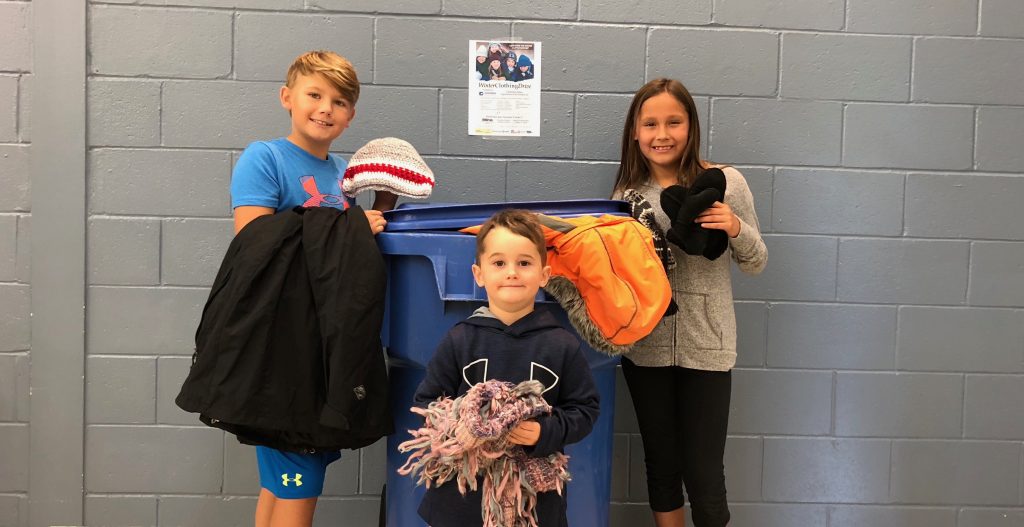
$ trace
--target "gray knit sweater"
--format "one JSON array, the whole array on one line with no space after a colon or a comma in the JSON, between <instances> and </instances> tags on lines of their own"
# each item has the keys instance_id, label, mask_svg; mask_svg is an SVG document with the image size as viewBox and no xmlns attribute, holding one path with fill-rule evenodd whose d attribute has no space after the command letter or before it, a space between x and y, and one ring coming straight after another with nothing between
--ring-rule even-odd
<instances>
[{"instance_id":1,"label":"gray knit sweater","mask_svg":"<svg viewBox=\"0 0 1024 527\"><path fill-rule=\"evenodd\" d=\"M741 225L739 236L731 239L726 253L712 261L700 256L690 256L673 244L669 244L677 263L676 267L668 272L674 298L680 309L676 315L664 318L650 335L634 345L634 350L626 356L639 366L680 366L693 369L717 371L729 371L736 363L736 325L730 271L730 258L736 261L740 270L750 274L759 274L766 265L767 251L761 236L750 190L742 174L732 167L723 167L727 183L725 201L739 218ZM671 223L660 207L661 188L653 179L637 188L653 206L659 226L667 232ZM621 199L621 192L615 192L614 198Z\"/></svg>"}]
</instances>

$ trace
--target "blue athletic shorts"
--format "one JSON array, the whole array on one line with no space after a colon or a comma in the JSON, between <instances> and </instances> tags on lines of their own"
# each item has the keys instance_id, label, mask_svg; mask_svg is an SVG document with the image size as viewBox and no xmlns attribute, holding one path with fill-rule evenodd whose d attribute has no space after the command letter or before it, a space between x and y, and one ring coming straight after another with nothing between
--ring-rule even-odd
<instances>
[{"instance_id":1,"label":"blue athletic shorts","mask_svg":"<svg viewBox=\"0 0 1024 527\"><path fill-rule=\"evenodd\" d=\"M256 446L256 453L261 487L267 489L276 497L282 499L300 499L318 497L322 494L326 469L329 464L340 458L340 452L336 451L319 452L314 454L306 454L282 451L262 446Z\"/></svg>"}]
</instances>

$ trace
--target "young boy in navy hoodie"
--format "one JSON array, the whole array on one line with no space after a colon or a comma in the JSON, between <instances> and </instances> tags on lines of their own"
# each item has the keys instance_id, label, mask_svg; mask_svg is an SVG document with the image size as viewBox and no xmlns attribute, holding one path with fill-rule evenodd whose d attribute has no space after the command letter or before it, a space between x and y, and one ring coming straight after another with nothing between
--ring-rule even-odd
<instances>
[{"instance_id":1,"label":"young boy in navy hoodie","mask_svg":"<svg viewBox=\"0 0 1024 527\"><path fill-rule=\"evenodd\" d=\"M599 414L599 396L578 340L560 325L547 309L535 310L535 296L550 278L551 268L547 266L544 236L535 215L523 210L507 209L496 214L481 227L476 239L476 263L471 267L477 284L486 290L489 306L479 308L467 319L455 325L442 340L415 395L415 404L425 406L441 397L454 398L465 394L473 384L493 379L516 383L535 379L544 385L543 396L552 408L551 414L520 423L509 435L510 442L523 446L529 456L545 457L583 439L591 430ZM482 525L480 490L461 495L454 480L428 490L417 512L431 527L466 527ZM567 526L565 497L551 491L538 494L536 513L539 527L563 527Z\"/></svg>"}]
</instances>

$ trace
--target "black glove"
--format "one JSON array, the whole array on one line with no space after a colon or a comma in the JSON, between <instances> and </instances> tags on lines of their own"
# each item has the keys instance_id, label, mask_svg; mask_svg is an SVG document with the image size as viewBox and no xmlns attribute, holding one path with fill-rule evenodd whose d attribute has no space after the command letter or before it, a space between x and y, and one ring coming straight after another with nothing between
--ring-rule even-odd
<instances>
[{"instance_id":1,"label":"black glove","mask_svg":"<svg viewBox=\"0 0 1024 527\"><path fill-rule=\"evenodd\" d=\"M723 254L728 245L728 236L724 231L716 229L706 229L695 223L695 219L715 202L724 200L726 184L724 172L717 168L710 168L701 173L689 188L673 185L663 190L660 201L662 208L671 220L671 227L665 237L689 255L702 255L712 261Z\"/></svg>"}]
</instances>

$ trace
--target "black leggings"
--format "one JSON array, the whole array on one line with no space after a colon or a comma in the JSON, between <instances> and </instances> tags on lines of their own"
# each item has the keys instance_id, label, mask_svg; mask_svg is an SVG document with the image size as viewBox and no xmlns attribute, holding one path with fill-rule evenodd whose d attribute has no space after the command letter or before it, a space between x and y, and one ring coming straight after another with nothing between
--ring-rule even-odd
<instances>
[{"instance_id":1,"label":"black leggings","mask_svg":"<svg viewBox=\"0 0 1024 527\"><path fill-rule=\"evenodd\" d=\"M704 371L677 367L641 367L624 358L622 368L635 408L644 448L650 507L657 512L669 512L684 506L683 484L689 494L694 527L725 527L730 517L726 496L723 460L727 431L731 389L731 372Z\"/></svg>"}]
</instances>

